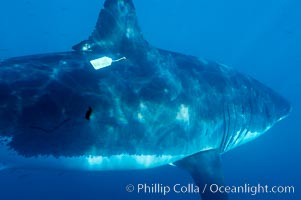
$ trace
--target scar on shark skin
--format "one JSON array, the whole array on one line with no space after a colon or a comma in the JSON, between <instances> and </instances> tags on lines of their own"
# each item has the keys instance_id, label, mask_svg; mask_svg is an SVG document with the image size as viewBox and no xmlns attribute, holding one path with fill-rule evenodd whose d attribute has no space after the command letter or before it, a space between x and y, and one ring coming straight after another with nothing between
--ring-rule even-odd
<instances>
[{"instance_id":1,"label":"scar on shark skin","mask_svg":"<svg viewBox=\"0 0 301 200\"><path fill-rule=\"evenodd\" d=\"M44 127L34 126L30 126L29 128L38 130L42 131L46 133L51 133L63 126L63 125L69 121L70 121L70 119L66 119L64 120L60 123L54 127L50 129L42 128Z\"/></svg>"},{"instance_id":2,"label":"scar on shark skin","mask_svg":"<svg viewBox=\"0 0 301 200\"><path fill-rule=\"evenodd\" d=\"M91 115L93 111L91 107L90 106L86 112L85 117L87 120L90 120Z\"/></svg>"}]
</instances>

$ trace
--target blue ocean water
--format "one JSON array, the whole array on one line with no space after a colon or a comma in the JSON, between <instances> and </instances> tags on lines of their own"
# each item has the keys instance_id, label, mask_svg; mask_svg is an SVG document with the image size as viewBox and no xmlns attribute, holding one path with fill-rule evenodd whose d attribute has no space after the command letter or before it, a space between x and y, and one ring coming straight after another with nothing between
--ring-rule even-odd
<instances>
[{"instance_id":1,"label":"blue ocean water","mask_svg":"<svg viewBox=\"0 0 301 200\"><path fill-rule=\"evenodd\" d=\"M134 0L140 25L146 39L155 46L166 49L218 61L233 67L244 73L249 74L280 93L290 101L293 107L293 111L289 117L272 128L269 132L258 139L223 155L223 165L227 185L259 184L273 186L294 186L295 190L294 194L263 194L251 195L231 194L231 199L300 199L301 175L300 145L301 137L299 127L301 115L300 99L301 91L301 79L299 78L301 62L301 15L300 11L301 2L294 0L268 0L264 1L254 0L241 1L237 0L201 0L191 0L187 1L179 0ZM93 29L103 0L78 1L62 0L42 1L32 0L16 0L0 2L0 59L14 56L70 50L71 46L86 38ZM142 171L118 172L74 172L35 170L20 170L0 172L0 200L21 199L136 199L199 199L197 194L169 194L165 196L158 194L142 194L128 193L124 190L127 184L149 183L158 183L168 185L193 183L191 177L184 171L168 166Z\"/></svg>"}]
</instances>

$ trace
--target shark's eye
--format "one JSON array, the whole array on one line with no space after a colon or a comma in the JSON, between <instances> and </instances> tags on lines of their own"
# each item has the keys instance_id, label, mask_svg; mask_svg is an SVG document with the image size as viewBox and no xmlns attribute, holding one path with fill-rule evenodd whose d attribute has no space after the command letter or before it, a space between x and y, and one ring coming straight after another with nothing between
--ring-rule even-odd
<instances>
[{"instance_id":1,"label":"shark's eye","mask_svg":"<svg viewBox=\"0 0 301 200\"><path fill-rule=\"evenodd\" d=\"M85 117L87 120L90 120L91 115L93 111L91 107L90 106L86 112Z\"/></svg>"}]
</instances>

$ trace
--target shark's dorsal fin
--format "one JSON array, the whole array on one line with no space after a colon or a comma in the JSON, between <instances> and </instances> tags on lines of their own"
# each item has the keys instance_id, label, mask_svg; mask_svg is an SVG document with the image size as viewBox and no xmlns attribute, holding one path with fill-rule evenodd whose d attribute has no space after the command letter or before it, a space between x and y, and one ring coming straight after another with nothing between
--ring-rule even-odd
<instances>
[{"instance_id":1,"label":"shark's dorsal fin","mask_svg":"<svg viewBox=\"0 0 301 200\"><path fill-rule=\"evenodd\" d=\"M100 11L97 23L96 24L95 29L87 40L85 40L74 46L73 45L73 49L77 51L87 51L116 52L120 52L123 48L125 52L130 48L137 48L148 44L143 38L137 20L135 9L132 0L106 0L104 4L104 8Z\"/></svg>"},{"instance_id":2,"label":"shark's dorsal fin","mask_svg":"<svg viewBox=\"0 0 301 200\"><path fill-rule=\"evenodd\" d=\"M190 156L178 161L173 164L186 170L190 173L196 184L199 187L200 191L199 190L202 200L224 200L228 199L227 194L223 193L216 192L216 193L210 191L210 185L215 184L220 186L224 186L224 180L222 171L221 166L219 151L217 150L207 150L209 151L200 152L196 154Z\"/></svg>"}]
</instances>

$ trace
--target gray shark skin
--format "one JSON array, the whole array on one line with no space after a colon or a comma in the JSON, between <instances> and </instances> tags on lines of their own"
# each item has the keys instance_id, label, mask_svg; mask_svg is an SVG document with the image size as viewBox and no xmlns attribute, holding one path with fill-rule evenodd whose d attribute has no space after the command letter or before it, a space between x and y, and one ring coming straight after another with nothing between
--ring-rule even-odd
<instances>
[{"instance_id":1,"label":"gray shark skin","mask_svg":"<svg viewBox=\"0 0 301 200\"><path fill-rule=\"evenodd\" d=\"M249 76L243 75L231 68L215 62L163 50L153 47L143 38L137 22L134 6L131 0L107 0L99 15L95 29L89 38L74 46L74 51L12 58L0 61L0 168L56 168L86 170L113 170L142 169L155 167L172 163L189 171L199 187L207 183L222 183L223 181L219 159L220 155L261 135L271 128L274 124L287 116L291 110L290 104L280 95ZM202 199L227 199L225 194L202 194ZM105 68L98 62L109 61Z\"/></svg>"}]
</instances>

